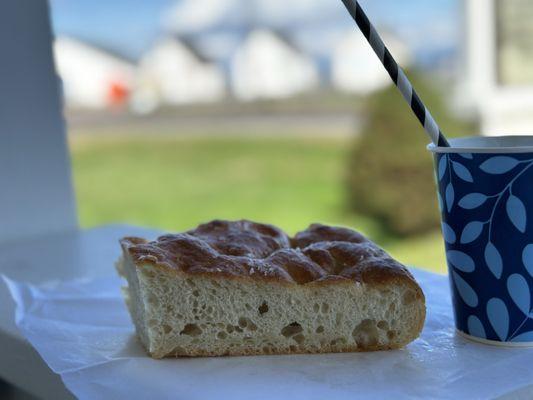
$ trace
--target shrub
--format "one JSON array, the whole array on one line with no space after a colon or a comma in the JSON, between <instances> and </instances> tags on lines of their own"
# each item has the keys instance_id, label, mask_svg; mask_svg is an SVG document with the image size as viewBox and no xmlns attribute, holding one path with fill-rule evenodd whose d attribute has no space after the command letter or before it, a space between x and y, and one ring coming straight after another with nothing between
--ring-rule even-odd
<instances>
[{"instance_id":1,"label":"shrub","mask_svg":"<svg viewBox=\"0 0 533 400\"><path fill-rule=\"evenodd\" d=\"M426 149L429 140L416 118L405 103L393 85L370 96L366 104L365 122L361 135L355 142L350 156L347 180L349 205L352 210L360 214L374 218L388 234L399 235L412 235L426 232L438 226L439 218L431 154ZM415 74L409 73L417 90L448 137L475 133L473 124L458 120L452 116L445 106L442 95L426 81Z\"/></svg>"}]
</instances>

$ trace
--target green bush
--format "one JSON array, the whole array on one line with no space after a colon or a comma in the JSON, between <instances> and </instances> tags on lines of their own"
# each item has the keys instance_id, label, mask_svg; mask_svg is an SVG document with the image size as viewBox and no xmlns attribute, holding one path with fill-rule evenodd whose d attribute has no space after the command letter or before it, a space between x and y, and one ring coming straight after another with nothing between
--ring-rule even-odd
<instances>
[{"instance_id":1,"label":"green bush","mask_svg":"<svg viewBox=\"0 0 533 400\"><path fill-rule=\"evenodd\" d=\"M360 137L356 140L350 157L347 183L349 204L351 209L359 214L374 218L389 235L411 235L428 232L438 226L439 218L431 155L426 149L429 140L418 121L393 85L370 96L367 101L364 115L366 120ZM409 73L415 87L448 137L475 133L473 124L461 121L451 115L444 103L442 94L426 81L417 75Z\"/></svg>"}]
</instances>

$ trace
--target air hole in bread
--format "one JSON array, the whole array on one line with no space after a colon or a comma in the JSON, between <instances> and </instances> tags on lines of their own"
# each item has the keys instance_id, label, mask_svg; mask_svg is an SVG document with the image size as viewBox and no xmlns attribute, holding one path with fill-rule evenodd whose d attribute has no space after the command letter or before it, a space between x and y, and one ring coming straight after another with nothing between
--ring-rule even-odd
<instances>
[{"instance_id":1,"label":"air hole in bread","mask_svg":"<svg viewBox=\"0 0 533 400\"><path fill-rule=\"evenodd\" d=\"M147 298L149 305L153 306L157 306L158 304L158 300L157 296L156 296L152 293L150 293Z\"/></svg>"},{"instance_id":2,"label":"air hole in bread","mask_svg":"<svg viewBox=\"0 0 533 400\"><path fill-rule=\"evenodd\" d=\"M180 346L178 346L174 348L171 353L175 354L177 356L187 354L186 350L182 347Z\"/></svg>"},{"instance_id":3,"label":"air hole in bread","mask_svg":"<svg viewBox=\"0 0 533 400\"><path fill-rule=\"evenodd\" d=\"M289 346L290 351L295 352L298 350L297 347L298 346L292 345Z\"/></svg>"},{"instance_id":4,"label":"air hole in bread","mask_svg":"<svg viewBox=\"0 0 533 400\"><path fill-rule=\"evenodd\" d=\"M234 332L234 328L233 325L229 325L229 323L226 327L226 331L231 334L232 333Z\"/></svg>"},{"instance_id":5,"label":"air hole in bread","mask_svg":"<svg viewBox=\"0 0 533 400\"><path fill-rule=\"evenodd\" d=\"M173 329L172 328L172 327L167 324L163 324L162 327L164 333L167 334L171 333Z\"/></svg>"},{"instance_id":6,"label":"air hole in bread","mask_svg":"<svg viewBox=\"0 0 533 400\"><path fill-rule=\"evenodd\" d=\"M313 307L313 311L316 313L317 313L320 311L320 307L319 304L315 303Z\"/></svg>"},{"instance_id":7,"label":"air hole in bread","mask_svg":"<svg viewBox=\"0 0 533 400\"><path fill-rule=\"evenodd\" d=\"M393 340L396 336L396 332L392 330L389 330L387 333L387 337L389 340Z\"/></svg>"},{"instance_id":8,"label":"air hole in bread","mask_svg":"<svg viewBox=\"0 0 533 400\"><path fill-rule=\"evenodd\" d=\"M414 291L410 290L409 290L405 292L402 298L402 304L405 305L409 305L415 302L416 300L416 294Z\"/></svg>"},{"instance_id":9,"label":"air hole in bread","mask_svg":"<svg viewBox=\"0 0 533 400\"><path fill-rule=\"evenodd\" d=\"M268 304L265 302L264 302L259 306L258 311L260 315L262 315L268 312L269 310Z\"/></svg>"},{"instance_id":10,"label":"air hole in bread","mask_svg":"<svg viewBox=\"0 0 533 400\"><path fill-rule=\"evenodd\" d=\"M244 317L240 317L238 322L239 326L239 327L253 331L257 330L257 326L249 319Z\"/></svg>"},{"instance_id":11,"label":"air hole in bread","mask_svg":"<svg viewBox=\"0 0 533 400\"><path fill-rule=\"evenodd\" d=\"M346 344L346 340L343 338L339 338L332 340L330 343L331 346L337 346L339 344Z\"/></svg>"},{"instance_id":12,"label":"air hole in bread","mask_svg":"<svg viewBox=\"0 0 533 400\"><path fill-rule=\"evenodd\" d=\"M300 344L304 343L305 339L305 336L302 334L298 334L292 337L292 339L298 343L299 344Z\"/></svg>"},{"instance_id":13,"label":"air hole in bread","mask_svg":"<svg viewBox=\"0 0 533 400\"><path fill-rule=\"evenodd\" d=\"M155 277L155 273L151 269L144 267L146 268L141 268L140 270L143 276L144 276L149 279L150 279Z\"/></svg>"},{"instance_id":14,"label":"air hole in bread","mask_svg":"<svg viewBox=\"0 0 533 400\"><path fill-rule=\"evenodd\" d=\"M217 333L217 338L221 339L225 339L227 338L227 334L225 332L221 331Z\"/></svg>"},{"instance_id":15,"label":"air hole in bread","mask_svg":"<svg viewBox=\"0 0 533 400\"><path fill-rule=\"evenodd\" d=\"M202 331L200 327L196 324L186 324L184 328L180 333L180 335L197 336L201 335L202 333Z\"/></svg>"},{"instance_id":16,"label":"air hole in bread","mask_svg":"<svg viewBox=\"0 0 533 400\"><path fill-rule=\"evenodd\" d=\"M382 320L378 322L377 327L382 330L387 330L389 329L389 325L387 321Z\"/></svg>"},{"instance_id":17,"label":"air hole in bread","mask_svg":"<svg viewBox=\"0 0 533 400\"><path fill-rule=\"evenodd\" d=\"M175 312L174 311L174 306L171 304L167 304L165 307L166 312L171 313ZM180 314L178 318L182 318Z\"/></svg>"},{"instance_id":18,"label":"air hole in bread","mask_svg":"<svg viewBox=\"0 0 533 400\"><path fill-rule=\"evenodd\" d=\"M316 333L320 333L319 334L324 332L324 327L321 325L316 328Z\"/></svg>"},{"instance_id":19,"label":"air hole in bread","mask_svg":"<svg viewBox=\"0 0 533 400\"><path fill-rule=\"evenodd\" d=\"M322 303L322 313L327 313L329 310L329 305L326 303Z\"/></svg>"},{"instance_id":20,"label":"air hole in bread","mask_svg":"<svg viewBox=\"0 0 533 400\"><path fill-rule=\"evenodd\" d=\"M194 290L192 293L193 296L198 297L199 297L200 293L199 290Z\"/></svg>"},{"instance_id":21,"label":"air hole in bread","mask_svg":"<svg viewBox=\"0 0 533 400\"><path fill-rule=\"evenodd\" d=\"M250 311L251 309L252 311L252 308L250 304L246 303L245 306L246 310Z\"/></svg>"},{"instance_id":22,"label":"air hole in bread","mask_svg":"<svg viewBox=\"0 0 533 400\"><path fill-rule=\"evenodd\" d=\"M370 347L377 346L378 342L379 333L374 320L368 319L364 319L358 326L353 329L352 335L358 347Z\"/></svg>"},{"instance_id":23,"label":"air hole in bread","mask_svg":"<svg viewBox=\"0 0 533 400\"><path fill-rule=\"evenodd\" d=\"M281 333L284 336L288 338L298 334L302 332L303 330L302 326L298 323L294 322L282 328Z\"/></svg>"}]
</instances>

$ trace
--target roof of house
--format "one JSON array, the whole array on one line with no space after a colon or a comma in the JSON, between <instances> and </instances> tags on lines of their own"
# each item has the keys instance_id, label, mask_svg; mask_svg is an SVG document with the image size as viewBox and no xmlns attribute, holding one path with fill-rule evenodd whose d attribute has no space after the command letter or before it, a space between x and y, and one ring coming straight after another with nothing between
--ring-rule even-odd
<instances>
[{"instance_id":1,"label":"roof of house","mask_svg":"<svg viewBox=\"0 0 533 400\"><path fill-rule=\"evenodd\" d=\"M173 35L174 40L181 42L186 48L198 58L198 60L204 63L208 63L211 61L207 55L202 51L196 43L193 37L187 36Z\"/></svg>"}]
</instances>

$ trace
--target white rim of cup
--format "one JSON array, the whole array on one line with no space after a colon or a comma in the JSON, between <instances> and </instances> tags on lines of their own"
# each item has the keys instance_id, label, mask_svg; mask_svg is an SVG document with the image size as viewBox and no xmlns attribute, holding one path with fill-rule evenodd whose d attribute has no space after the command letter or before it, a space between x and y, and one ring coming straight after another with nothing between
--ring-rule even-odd
<instances>
[{"instance_id":1,"label":"white rim of cup","mask_svg":"<svg viewBox=\"0 0 533 400\"><path fill-rule=\"evenodd\" d=\"M486 345L508 348L533 348L533 342L504 342L492 340L485 339L468 334L458 329L456 329L457 334L462 337L470 341L480 343Z\"/></svg>"},{"instance_id":2,"label":"white rim of cup","mask_svg":"<svg viewBox=\"0 0 533 400\"><path fill-rule=\"evenodd\" d=\"M439 147L432 143L427 146L428 150L433 153L533 153L533 135L522 135L518 136L477 136L449 139L450 147Z\"/></svg>"}]
</instances>

